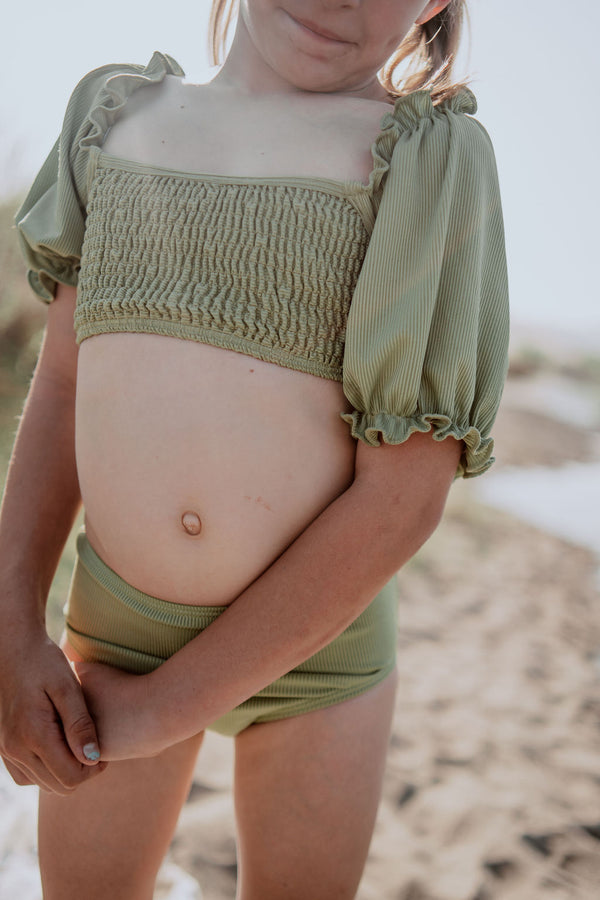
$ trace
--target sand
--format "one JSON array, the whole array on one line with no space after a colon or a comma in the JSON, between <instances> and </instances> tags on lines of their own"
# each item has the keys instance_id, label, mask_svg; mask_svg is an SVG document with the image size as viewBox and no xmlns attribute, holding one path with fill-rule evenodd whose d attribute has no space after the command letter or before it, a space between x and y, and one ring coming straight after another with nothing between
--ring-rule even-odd
<instances>
[{"instance_id":1,"label":"sand","mask_svg":"<svg viewBox=\"0 0 600 900\"><path fill-rule=\"evenodd\" d=\"M358 900L596 900L600 894L600 611L598 558L592 551L481 502L476 481L454 485L444 521L429 543L400 574L399 688L381 808ZM232 741L209 733L198 762L194 783L156 893L156 900L233 900L236 870L234 825L231 795ZM555 468L598 461L598 420L589 414L589 386L562 372L555 402L538 389L540 374L526 369L510 382L497 430L498 473L510 466ZM0 898L40 900L35 872L34 792L17 788L0 771ZM587 396L588 414L567 398Z\"/></svg>"}]
</instances>

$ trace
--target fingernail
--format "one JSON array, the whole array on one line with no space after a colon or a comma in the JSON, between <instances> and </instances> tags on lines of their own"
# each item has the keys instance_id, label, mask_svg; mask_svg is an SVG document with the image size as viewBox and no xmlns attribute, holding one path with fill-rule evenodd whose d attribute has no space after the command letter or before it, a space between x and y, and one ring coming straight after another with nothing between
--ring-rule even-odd
<instances>
[{"instance_id":1,"label":"fingernail","mask_svg":"<svg viewBox=\"0 0 600 900\"><path fill-rule=\"evenodd\" d=\"M96 761L100 758L100 754L99 749L96 743L89 743L83 746L83 753L86 758L91 761Z\"/></svg>"}]
</instances>

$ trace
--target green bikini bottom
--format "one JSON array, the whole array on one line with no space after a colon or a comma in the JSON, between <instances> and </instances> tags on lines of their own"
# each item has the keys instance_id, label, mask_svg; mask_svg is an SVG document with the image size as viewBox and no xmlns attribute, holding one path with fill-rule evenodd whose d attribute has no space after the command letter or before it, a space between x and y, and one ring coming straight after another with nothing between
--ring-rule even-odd
<instances>
[{"instance_id":1,"label":"green bikini bottom","mask_svg":"<svg viewBox=\"0 0 600 900\"><path fill-rule=\"evenodd\" d=\"M144 674L153 670L213 622L227 608L183 605L151 597L128 584L103 562L91 546L83 532L77 538L77 557L65 610L68 641L84 660L108 664L136 674ZM396 582L394 577L348 628L323 649L214 722L210 729L226 735L235 735L250 725L290 717L335 704L363 693L383 680L395 667L397 616Z\"/></svg>"}]
</instances>

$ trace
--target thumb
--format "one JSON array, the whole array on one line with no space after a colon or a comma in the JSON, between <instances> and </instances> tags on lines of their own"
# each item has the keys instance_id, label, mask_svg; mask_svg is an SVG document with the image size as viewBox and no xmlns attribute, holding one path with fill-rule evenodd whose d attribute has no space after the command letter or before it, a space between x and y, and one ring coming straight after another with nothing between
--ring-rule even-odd
<instances>
[{"instance_id":1,"label":"thumb","mask_svg":"<svg viewBox=\"0 0 600 900\"><path fill-rule=\"evenodd\" d=\"M82 763L88 766L97 765L100 759L100 752L98 738L94 722L88 710L81 687L78 683L73 681L71 689L58 698L53 698L53 702L61 720L66 740L73 755Z\"/></svg>"}]
</instances>

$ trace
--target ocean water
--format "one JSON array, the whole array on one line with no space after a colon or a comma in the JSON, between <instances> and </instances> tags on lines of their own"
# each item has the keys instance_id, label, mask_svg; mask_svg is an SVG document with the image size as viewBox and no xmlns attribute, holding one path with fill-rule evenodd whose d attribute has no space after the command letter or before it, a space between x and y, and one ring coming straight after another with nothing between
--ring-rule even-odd
<instances>
[{"instance_id":1,"label":"ocean water","mask_svg":"<svg viewBox=\"0 0 600 900\"><path fill-rule=\"evenodd\" d=\"M473 485L477 497L480 501L516 515L521 519L572 543L587 547L600 556L600 461L589 463L571 462L557 468L536 467L529 469L511 468L489 473Z\"/></svg>"},{"instance_id":2,"label":"ocean water","mask_svg":"<svg viewBox=\"0 0 600 900\"><path fill-rule=\"evenodd\" d=\"M600 384L590 379L582 380L542 367L540 371L525 378L509 378L505 388L504 401L510 408L528 412L534 411L552 419L560 426L576 428L586 432L592 448L592 460L588 462L565 461L562 465L550 467L538 466L526 468L511 466L494 468L482 478L474 479L471 484L476 497L479 501L510 513L531 524L572 543L586 547L600 556ZM550 330L531 335L526 329L513 328L514 345L535 348L557 365L579 367L583 357L600 358L599 337L597 331L588 335L587 341L569 341L564 334Z\"/></svg>"}]
</instances>

